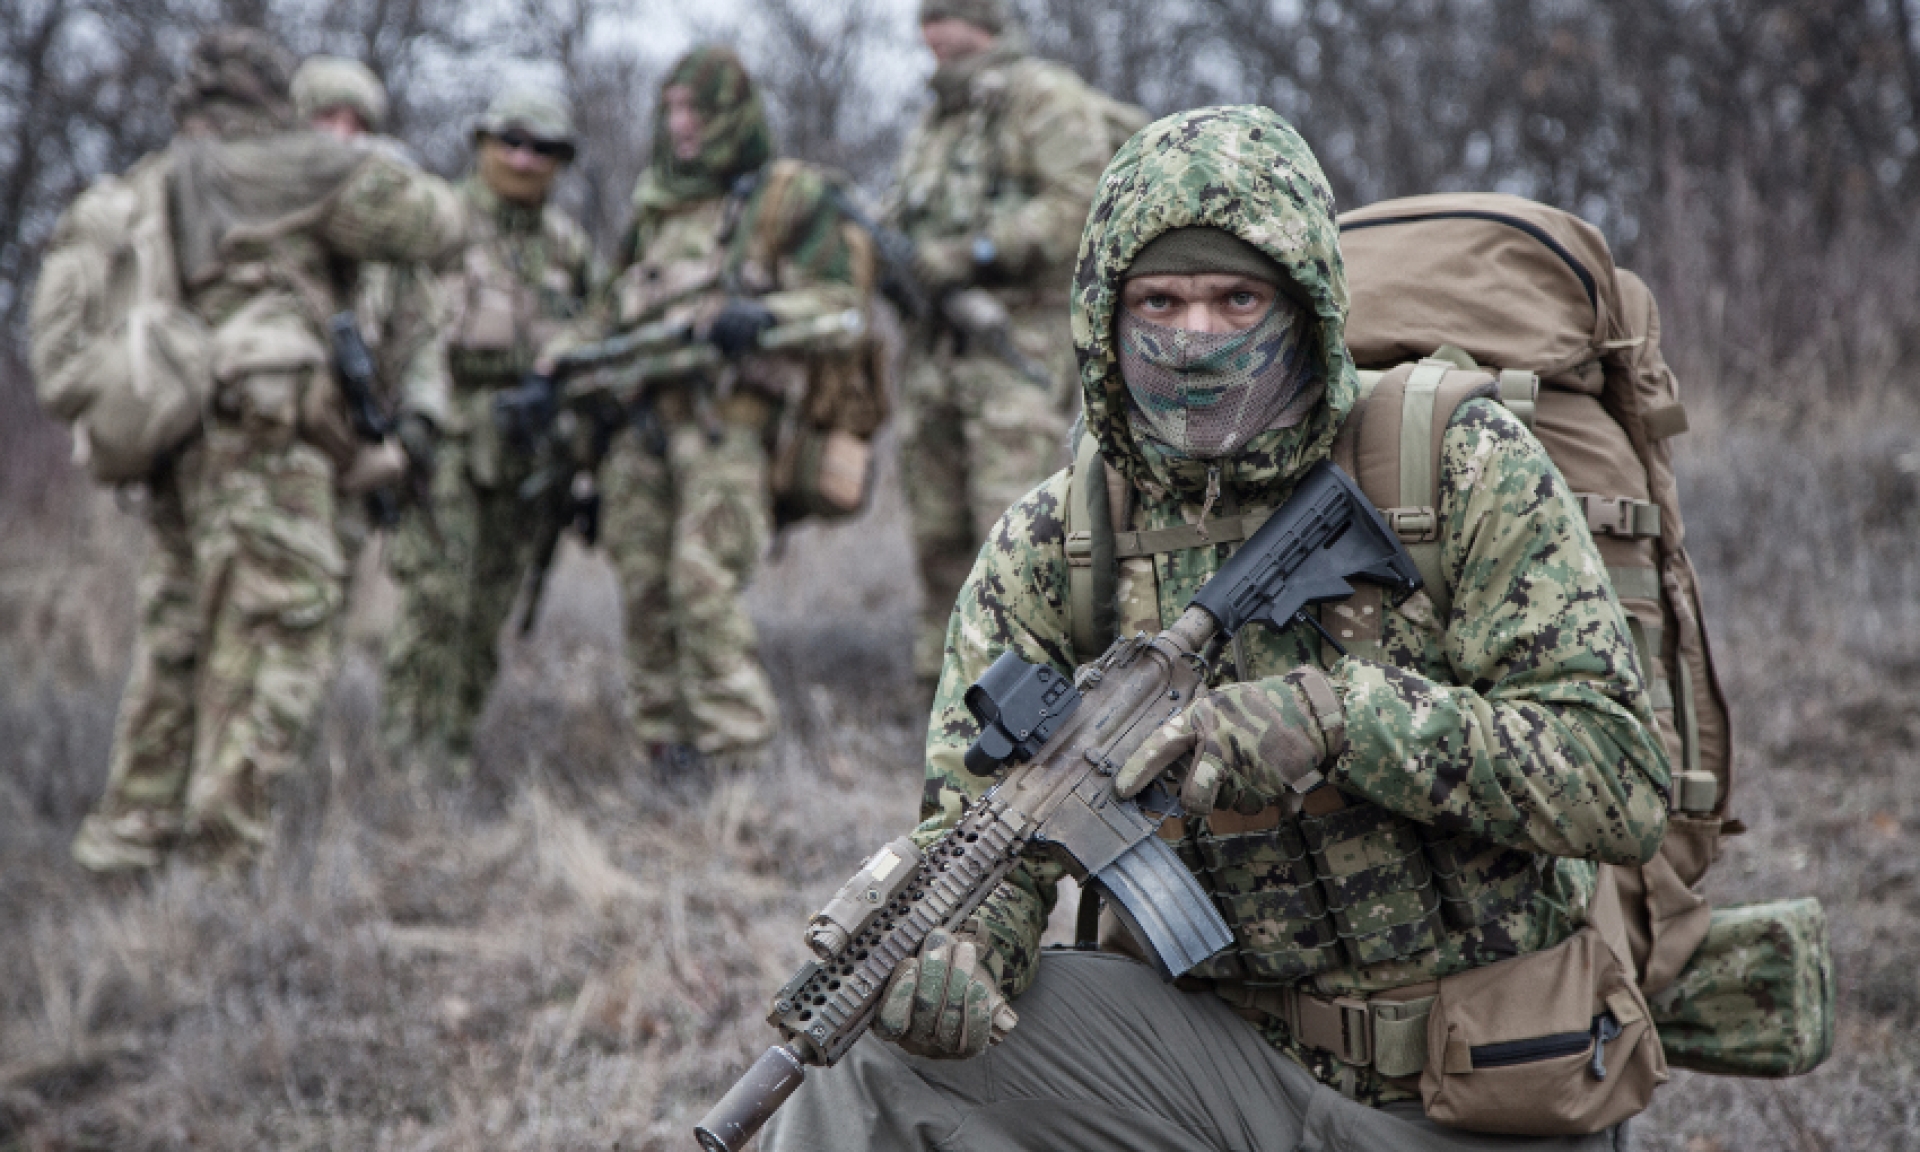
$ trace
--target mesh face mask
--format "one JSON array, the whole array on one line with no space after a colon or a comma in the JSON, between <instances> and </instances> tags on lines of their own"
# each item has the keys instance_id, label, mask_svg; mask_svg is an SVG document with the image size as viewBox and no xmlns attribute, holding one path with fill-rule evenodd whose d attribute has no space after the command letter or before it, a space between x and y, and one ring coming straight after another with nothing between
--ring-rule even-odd
<instances>
[{"instance_id":1,"label":"mesh face mask","mask_svg":"<svg viewBox=\"0 0 1920 1152\"><path fill-rule=\"evenodd\" d=\"M1319 390L1307 387L1314 380L1310 329L1305 312L1285 296L1276 296L1273 307L1256 326L1237 333L1202 333L1156 325L1122 308L1119 322L1120 368L1130 396L1130 418L1137 435L1144 435L1187 457L1209 461L1229 456L1264 431L1300 424L1318 399Z\"/></svg>"}]
</instances>

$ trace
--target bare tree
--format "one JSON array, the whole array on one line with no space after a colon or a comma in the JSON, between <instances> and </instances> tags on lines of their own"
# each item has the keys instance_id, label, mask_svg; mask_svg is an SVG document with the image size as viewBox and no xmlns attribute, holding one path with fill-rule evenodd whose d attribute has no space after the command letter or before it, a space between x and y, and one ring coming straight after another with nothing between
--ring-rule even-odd
<instances>
[{"instance_id":1,"label":"bare tree","mask_svg":"<svg viewBox=\"0 0 1920 1152\"><path fill-rule=\"evenodd\" d=\"M844 171L872 188L889 175L918 94L908 74L915 70L911 54L917 46L889 14L897 7L874 0L763 0L750 7L740 38L773 120L780 151ZM707 28L705 34L716 41L726 40L726 29Z\"/></svg>"}]
</instances>

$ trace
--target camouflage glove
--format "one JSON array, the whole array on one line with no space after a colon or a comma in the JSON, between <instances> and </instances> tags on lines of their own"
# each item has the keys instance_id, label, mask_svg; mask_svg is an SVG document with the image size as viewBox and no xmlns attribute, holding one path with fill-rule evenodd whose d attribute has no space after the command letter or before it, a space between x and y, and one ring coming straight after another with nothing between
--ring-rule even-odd
<instances>
[{"instance_id":1,"label":"camouflage glove","mask_svg":"<svg viewBox=\"0 0 1920 1152\"><path fill-rule=\"evenodd\" d=\"M1148 737L1116 776L1115 787L1121 796L1135 796L1183 757L1191 756L1180 786L1179 799L1187 811L1200 816L1223 807L1249 816L1277 802L1284 793L1304 794L1326 782L1321 770L1344 746L1344 717L1338 696L1324 672L1304 665L1281 677L1228 685L1199 695L1193 704Z\"/></svg>"},{"instance_id":2,"label":"camouflage glove","mask_svg":"<svg viewBox=\"0 0 1920 1152\"><path fill-rule=\"evenodd\" d=\"M731 298L709 326L708 339L727 359L735 359L755 349L760 337L766 330L775 326L777 319L770 309L757 300L746 298Z\"/></svg>"},{"instance_id":3,"label":"camouflage glove","mask_svg":"<svg viewBox=\"0 0 1920 1152\"><path fill-rule=\"evenodd\" d=\"M936 929L924 941L919 955L906 961L897 969L884 994L873 1029L882 1039L894 1042L909 1054L932 1058L972 1058L999 1041L1017 1024L1018 1016L1008 1004L986 966L980 944L970 937Z\"/></svg>"}]
</instances>

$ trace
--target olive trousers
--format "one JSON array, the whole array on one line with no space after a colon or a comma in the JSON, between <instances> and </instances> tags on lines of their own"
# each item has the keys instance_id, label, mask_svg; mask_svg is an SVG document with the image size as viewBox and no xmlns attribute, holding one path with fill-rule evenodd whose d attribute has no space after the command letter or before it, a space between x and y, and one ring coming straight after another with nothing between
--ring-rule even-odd
<instances>
[{"instance_id":1,"label":"olive trousers","mask_svg":"<svg viewBox=\"0 0 1920 1152\"><path fill-rule=\"evenodd\" d=\"M1354 1103L1314 1079L1211 993L1181 993L1136 961L1106 953L1048 952L1033 987L1015 1003L1021 1021L1006 1041L972 1061L917 1059L868 1035L834 1068L815 1071L766 1127L758 1146L765 1152L796 1152L923 1149L950 1152L1168 1152L1204 1149L1231 1152L1623 1152L1627 1126L1584 1137L1539 1138L1482 1135L1445 1128L1428 1121L1414 1102L1374 1109Z\"/></svg>"}]
</instances>

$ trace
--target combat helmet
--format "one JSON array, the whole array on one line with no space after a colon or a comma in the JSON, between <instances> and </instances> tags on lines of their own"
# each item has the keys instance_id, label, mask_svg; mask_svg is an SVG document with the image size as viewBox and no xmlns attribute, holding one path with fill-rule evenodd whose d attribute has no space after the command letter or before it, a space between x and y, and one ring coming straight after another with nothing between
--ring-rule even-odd
<instances>
[{"instance_id":1,"label":"combat helmet","mask_svg":"<svg viewBox=\"0 0 1920 1152\"><path fill-rule=\"evenodd\" d=\"M304 60L294 74L291 83L291 93L296 116L304 121L333 108L346 107L357 113L370 133L382 131L388 109L388 97L383 85L370 69L358 61L340 57L317 55Z\"/></svg>"},{"instance_id":2,"label":"combat helmet","mask_svg":"<svg viewBox=\"0 0 1920 1152\"><path fill-rule=\"evenodd\" d=\"M921 0L918 13L918 22L923 24L943 19L957 19L997 35L1007 30L1013 21L1012 13L1006 0Z\"/></svg>"},{"instance_id":3,"label":"combat helmet","mask_svg":"<svg viewBox=\"0 0 1920 1152\"><path fill-rule=\"evenodd\" d=\"M576 147L576 129L571 105L564 95L552 89L517 83L502 89L485 112L474 121L472 133L476 141L483 136L499 137L511 131L519 131L544 142L562 146L562 160L571 161Z\"/></svg>"}]
</instances>

